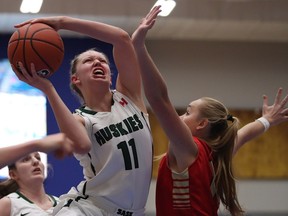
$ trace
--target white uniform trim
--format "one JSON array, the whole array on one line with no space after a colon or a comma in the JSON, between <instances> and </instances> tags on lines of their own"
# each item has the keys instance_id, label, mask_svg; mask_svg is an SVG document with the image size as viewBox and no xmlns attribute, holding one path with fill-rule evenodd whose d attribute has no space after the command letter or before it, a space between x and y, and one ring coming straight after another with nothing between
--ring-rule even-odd
<instances>
[{"instance_id":1,"label":"white uniform trim","mask_svg":"<svg viewBox=\"0 0 288 216\"><path fill-rule=\"evenodd\" d=\"M56 206L58 199L57 197L48 195L51 202L53 206L47 210L44 210L35 204L19 192L15 192L8 195L7 196L11 201L11 216L26 216L24 215L30 216L30 215L48 216L52 215L53 209Z\"/></svg>"}]
</instances>

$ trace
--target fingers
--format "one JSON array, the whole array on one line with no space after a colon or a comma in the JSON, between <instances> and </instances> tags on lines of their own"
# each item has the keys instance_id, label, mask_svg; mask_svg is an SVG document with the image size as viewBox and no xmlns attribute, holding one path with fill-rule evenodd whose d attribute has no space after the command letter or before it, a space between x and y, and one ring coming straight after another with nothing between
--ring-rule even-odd
<instances>
[{"instance_id":1,"label":"fingers","mask_svg":"<svg viewBox=\"0 0 288 216\"><path fill-rule=\"evenodd\" d=\"M268 105L268 97L265 95L263 95L263 107L267 107Z\"/></svg>"},{"instance_id":2,"label":"fingers","mask_svg":"<svg viewBox=\"0 0 288 216\"><path fill-rule=\"evenodd\" d=\"M31 67L30 65L31 69L31 71L30 69L31 73L32 77L36 76L37 74L38 76L34 63L31 63Z\"/></svg>"},{"instance_id":3,"label":"fingers","mask_svg":"<svg viewBox=\"0 0 288 216\"><path fill-rule=\"evenodd\" d=\"M280 87L277 92L275 99L274 104L280 105L281 108L284 108L286 105L288 101L288 95L285 96L283 100L281 100L282 95L283 91L283 88Z\"/></svg>"},{"instance_id":4,"label":"fingers","mask_svg":"<svg viewBox=\"0 0 288 216\"><path fill-rule=\"evenodd\" d=\"M288 95L285 96L283 100L281 100L282 95L283 91L283 88L280 87L277 92L275 97L274 104L275 105L280 105L281 108L285 107L286 103L287 105L288 99ZM268 106L268 97L265 95L263 95L263 106L266 105L264 106Z\"/></svg>"},{"instance_id":5,"label":"fingers","mask_svg":"<svg viewBox=\"0 0 288 216\"><path fill-rule=\"evenodd\" d=\"M14 72L19 79L21 79L23 75L19 70L21 69L17 68L12 64L11 63L11 67Z\"/></svg>"},{"instance_id":6,"label":"fingers","mask_svg":"<svg viewBox=\"0 0 288 216\"><path fill-rule=\"evenodd\" d=\"M31 76L28 72L24 66L22 62L18 62L18 67L16 67L20 70L19 74L20 72L22 74L22 78L24 78L28 80L32 77Z\"/></svg>"},{"instance_id":7,"label":"fingers","mask_svg":"<svg viewBox=\"0 0 288 216\"><path fill-rule=\"evenodd\" d=\"M14 25L15 28L19 28L25 25L33 23L37 20L35 19L30 19L32 20L28 20L18 24Z\"/></svg>"},{"instance_id":8,"label":"fingers","mask_svg":"<svg viewBox=\"0 0 288 216\"><path fill-rule=\"evenodd\" d=\"M38 74L37 73L34 63L31 63L30 66L30 72L28 72L26 68L24 66L22 62L18 62L18 69L20 70L21 74L23 74L25 78L29 78L34 77Z\"/></svg>"},{"instance_id":9,"label":"fingers","mask_svg":"<svg viewBox=\"0 0 288 216\"><path fill-rule=\"evenodd\" d=\"M16 68L15 66L11 64L12 69L18 78L20 80L26 82L31 79L31 75L28 73L26 69L22 63L23 62L19 62L18 61L17 66Z\"/></svg>"},{"instance_id":10,"label":"fingers","mask_svg":"<svg viewBox=\"0 0 288 216\"><path fill-rule=\"evenodd\" d=\"M280 104L281 108L284 108L286 105L288 101L288 95L286 95L283 100L282 100Z\"/></svg>"},{"instance_id":11,"label":"fingers","mask_svg":"<svg viewBox=\"0 0 288 216\"><path fill-rule=\"evenodd\" d=\"M157 6L154 8L153 12L154 16L153 14L154 17L156 14L156 16L163 10L159 9L161 8L160 4L159 6Z\"/></svg>"},{"instance_id":12,"label":"fingers","mask_svg":"<svg viewBox=\"0 0 288 216\"><path fill-rule=\"evenodd\" d=\"M284 116L288 117L288 108L286 108L281 112Z\"/></svg>"},{"instance_id":13,"label":"fingers","mask_svg":"<svg viewBox=\"0 0 288 216\"><path fill-rule=\"evenodd\" d=\"M64 156L64 152L61 150L55 150L53 153L54 157L56 157L58 159L62 159Z\"/></svg>"},{"instance_id":14,"label":"fingers","mask_svg":"<svg viewBox=\"0 0 288 216\"><path fill-rule=\"evenodd\" d=\"M160 7L161 9L161 5L158 5L152 8L154 9L150 10L153 12L161 10Z\"/></svg>"},{"instance_id":15,"label":"fingers","mask_svg":"<svg viewBox=\"0 0 288 216\"><path fill-rule=\"evenodd\" d=\"M149 12L148 17L150 19L155 19L161 11L160 8L162 6L157 6L155 7Z\"/></svg>"},{"instance_id":16,"label":"fingers","mask_svg":"<svg viewBox=\"0 0 288 216\"><path fill-rule=\"evenodd\" d=\"M146 19L148 19L153 12L154 8L152 8L148 13L145 18Z\"/></svg>"},{"instance_id":17,"label":"fingers","mask_svg":"<svg viewBox=\"0 0 288 216\"><path fill-rule=\"evenodd\" d=\"M41 18L35 18L37 19L33 19L27 20L21 23L14 25L15 28L18 28L28 24L39 23L39 22L43 22L43 19Z\"/></svg>"},{"instance_id":18,"label":"fingers","mask_svg":"<svg viewBox=\"0 0 288 216\"><path fill-rule=\"evenodd\" d=\"M161 12L160 7L162 6L155 6L148 14L145 18L141 23L147 26L146 27L146 28L151 29L155 23L156 21L156 19L158 15Z\"/></svg>"},{"instance_id":19,"label":"fingers","mask_svg":"<svg viewBox=\"0 0 288 216\"><path fill-rule=\"evenodd\" d=\"M74 143L68 138L66 138L64 142L63 144L62 142L62 147L59 149L54 151L54 156L59 159L61 159L65 157L65 156L69 156L72 155L74 146Z\"/></svg>"},{"instance_id":20,"label":"fingers","mask_svg":"<svg viewBox=\"0 0 288 216\"><path fill-rule=\"evenodd\" d=\"M159 11L161 7L161 5L156 5L158 6L153 7L146 16L146 20L147 19L152 15L156 13L158 12L156 11Z\"/></svg>"},{"instance_id":21,"label":"fingers","mask_svg":"<svg viewBox=\"0 0 288 216\"><path fill-rule=\"evenodd\" d=\"M282 96L282 93L283 89L281 88L279 88L276 95L274 102L274 104L279 104Z\"/></svg>"},{"instance_id":22,"label":"fingers","mask_svg":"<svg viewBox=\"0 0 288 216\"><path fill-rule=\"evenodd\" d=\"M31 22L28 21L14 25L15 28L19 28L30 23Z\"/></svg>"}]
</instances>

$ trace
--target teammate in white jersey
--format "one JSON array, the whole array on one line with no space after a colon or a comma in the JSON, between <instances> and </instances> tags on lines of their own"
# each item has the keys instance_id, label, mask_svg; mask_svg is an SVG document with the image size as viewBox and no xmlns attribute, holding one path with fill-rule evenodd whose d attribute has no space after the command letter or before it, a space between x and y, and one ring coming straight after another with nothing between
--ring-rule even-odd
<instances>
[{"instance_id":1,"label":"teammate in white jersey","mask_svg":"<svg viewBox=\"0 0 288 216\"><path fill-rule=\"evenodd\" d=\"M39 206L20 192L15 192L8 195L6 196L10 199L11 203L11 214L8 215L15 216L21 215L19 216L30 215L45 216L52 215L54 207L56 206L59 198L51 195L47 195L46 199L48 198L51 204L49 208L45 209L40 208Z\"/></svg>"},{"instance_id":2,"label":"teammate in white jersey","mask_svg":"<svg viewBox=\"0 0 288 216\"><path fill-rule=\"evenodd\" d=\"M44 187L44 165L41 161L40 155L37 151L24 157L17 161L13 164L9 166L9 171L10 179L5 182L2 182L0 186L0 191L2 195L5 192L10 194L0 199L0 204L1 216L17 216L32 215L47 216L52 215L53 209L56 206L58 198L57 197L46 194ZM10 190L16 192L9 193Z\"/></svg>"},{"instance_id":3,"label":"teammate in white jersey","mask_svg":"<svg viewBox=\"0 0 288 216\"><path fill-rule=\"evenodd\" d=\"M74 148L76 157L82 166L85 180L67 194L60 197L60 203L54 210L55 215L89 215L93 216L102 215L121 215L132 216L144 215L145 205L147 200L152 171L152 138L149 125L147 112L142 95L141 77L135 51L129 34L121 29L102 23L62 16L34 19L15 26L17 27L30 22L42 22L52 26L55 30L64 29L81 33L113 45L113 55L118 74L115 90L111 90L111 71L108 59L104 53L92 49L80 54L72 61L71 74L71 86L84 102L85 106L81 108L73 115L63 102L50 81L42 78L36 74L33 63L31 66L32 74L28 74L22 63L18 63L22 73L15 71L19 79L43 91L48 98L61 131L65 133L75 144Z\"/></svg>"}]
</instances>

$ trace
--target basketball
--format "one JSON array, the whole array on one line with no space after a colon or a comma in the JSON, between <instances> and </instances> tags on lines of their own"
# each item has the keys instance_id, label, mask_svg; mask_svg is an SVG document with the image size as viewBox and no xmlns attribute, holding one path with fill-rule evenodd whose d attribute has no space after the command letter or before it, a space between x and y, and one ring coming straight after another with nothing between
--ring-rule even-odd
<instances>
[{"instance_id":1,"label":"basketball","mask_svg":"<svg viewBox=\"0 0 288 216\"><path fill-rule=\"evenodd\" d=\"M62 62L64 55L64 47L62 39L55 29L45 24L41 23L34 23L25 25L17 29L12 35L8 43L7 54L10 62L20 73L18 62L22 62L27 71L31 74L31 63L34 63L37 74L43 77L48 77L52 75L60 66Z\"/></svg>"}]
</instances>

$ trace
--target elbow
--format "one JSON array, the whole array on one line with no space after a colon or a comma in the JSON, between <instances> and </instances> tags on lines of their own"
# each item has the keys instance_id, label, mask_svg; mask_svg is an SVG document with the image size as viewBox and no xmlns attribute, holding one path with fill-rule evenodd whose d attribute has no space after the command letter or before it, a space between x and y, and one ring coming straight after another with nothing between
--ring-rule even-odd
<instances>
[{"instance_id":1,"label":"elbow","mask_svg":"<svg viewBox=\"0 0 288 216\"><path fill-rule=\"evenodd\" d=\"M127 44L131 44L132 46L132 40L129 34L125 31L120 28L118 28L118 33L116 38L115 36L116 40L114 44L114 45L118 44L120 45Z\"/></svg>"},{"instance_id":2,"label":"elbow","mask_svg":"<svg viewBox=\"0 0 288 216\"><path fill-rule=\"evenodd\" d=\"M91 149L92 144L90 140L88 140L84 142L82 141L80 145L76 145L74 149L74 152L78 154L87 154Z\"/></svg>"}]
</instances>

